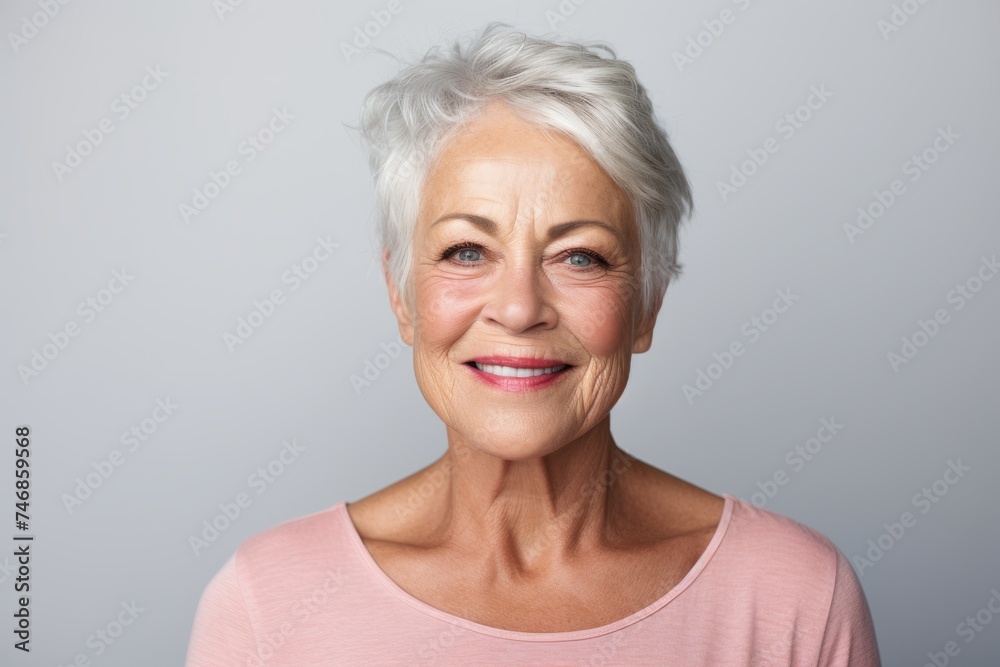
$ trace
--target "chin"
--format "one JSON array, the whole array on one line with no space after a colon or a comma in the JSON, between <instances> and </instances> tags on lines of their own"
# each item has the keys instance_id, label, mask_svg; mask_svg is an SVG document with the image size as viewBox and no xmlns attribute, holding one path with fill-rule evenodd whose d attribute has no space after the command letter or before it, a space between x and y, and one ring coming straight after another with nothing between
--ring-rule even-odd
<instances>
[{"instance_id":1,"label":"chin","mask_svg":"<svg viewBox=\"0 0 1000 667\"><path fill-rule=\"evenodd\" d=\"M508 435L501 437L487 438L487 442L474 448L481 452L499 458L511 461L528 460L541 457L559 450L565 443L558 441L528 441L523 437L515 435Z\"/></svg>"}]
</instances>

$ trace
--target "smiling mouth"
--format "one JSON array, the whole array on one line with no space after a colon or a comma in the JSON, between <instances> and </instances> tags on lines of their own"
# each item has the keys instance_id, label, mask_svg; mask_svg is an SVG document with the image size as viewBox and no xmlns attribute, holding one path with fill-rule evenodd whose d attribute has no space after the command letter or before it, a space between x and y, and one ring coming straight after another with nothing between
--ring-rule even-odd
<instances>
[{"instance_id":1,"label":"smiling mouth","mask_svg":"<svg viewBox=\"0 0 1000 667\"><path fill-rule=\"evenodd\" d=\"M468 361L466 364L483 372L498 376L511 377L532 377L560 372L571 367L567 364L562 364L546 368L517 368L509 366L483 364L473 361Z\"/></svg>"}]
</instances>

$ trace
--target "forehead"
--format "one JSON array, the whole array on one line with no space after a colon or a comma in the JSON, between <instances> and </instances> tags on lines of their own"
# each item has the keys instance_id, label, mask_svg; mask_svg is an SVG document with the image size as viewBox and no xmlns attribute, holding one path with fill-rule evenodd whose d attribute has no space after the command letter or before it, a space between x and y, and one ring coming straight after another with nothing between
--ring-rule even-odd
<instances>
[{"instance_id":1,"label":"forehead","mask_svg":"<svg viewBox=\"0 0 1000 667\"><path fill-rule=\"evenodd\" d=\"M520 217L530 212L533 217L568 219L597 217L617 226L626 226L629 220L627 197L621 189L583 148L566 135L554 130L542 128L522 119L504 105L494 102L450 139L433 162L425 180L421 205L422 219L458 210L465 212L461 207L485 208L502 217Z\"/></svg>"}]
</instances>

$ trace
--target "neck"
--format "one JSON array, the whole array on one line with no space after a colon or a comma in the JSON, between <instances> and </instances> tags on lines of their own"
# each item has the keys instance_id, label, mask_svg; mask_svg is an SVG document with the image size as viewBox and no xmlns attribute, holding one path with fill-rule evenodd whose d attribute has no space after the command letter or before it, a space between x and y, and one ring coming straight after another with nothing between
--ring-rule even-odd
<instances>
[{"instance_id":1,"label":"neck","mask_svg":"<svg viewBox=\"0 0 1000 667\"><path fill-rule=\"evenodd\" d=\"M624 494L621 479L636 460L618 448L610 433L610 415L588 433L547 455L511 461L496 457L468 446L460 435L449 431L449 451L434 465L435 491L434 531L441 541L463 553L488 554L493 566L517 574L539 574L553 571L575 555L582 555L607 543L615 537L609 534L609 518L623 511Z\"/></svg>"}]
</instances>

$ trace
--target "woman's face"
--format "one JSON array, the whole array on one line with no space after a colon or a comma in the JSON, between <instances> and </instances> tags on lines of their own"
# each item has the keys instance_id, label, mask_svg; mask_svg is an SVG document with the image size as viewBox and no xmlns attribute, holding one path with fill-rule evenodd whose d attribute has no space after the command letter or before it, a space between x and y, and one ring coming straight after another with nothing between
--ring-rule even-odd
<instances>
[{"instance_id":1,"label":"woman's face","mask_svg":"<svg viewBox=\"0 0 1000 667\"><path fill-rule=\"evenodd\" d=\"M649 349L655 317L640 322L638 308L639 247L626 196L581 147L563 135L542 130L519 119L503 105L495 103L447 144L427 174L414 234L412 272L414 302L412 311L389 280L390 295L404 341L413 346L415 375L422 394L449 429L471 447L505 459L515 460L546 455L591 430L609 414L628 381L631 354ZM550 367L567 363L565 370L531 377L506 377L498 366L528 365ZM500 356L521 360L493 360L488 368L475 368L471 360Z\"/></svg>"}]
</instances>

